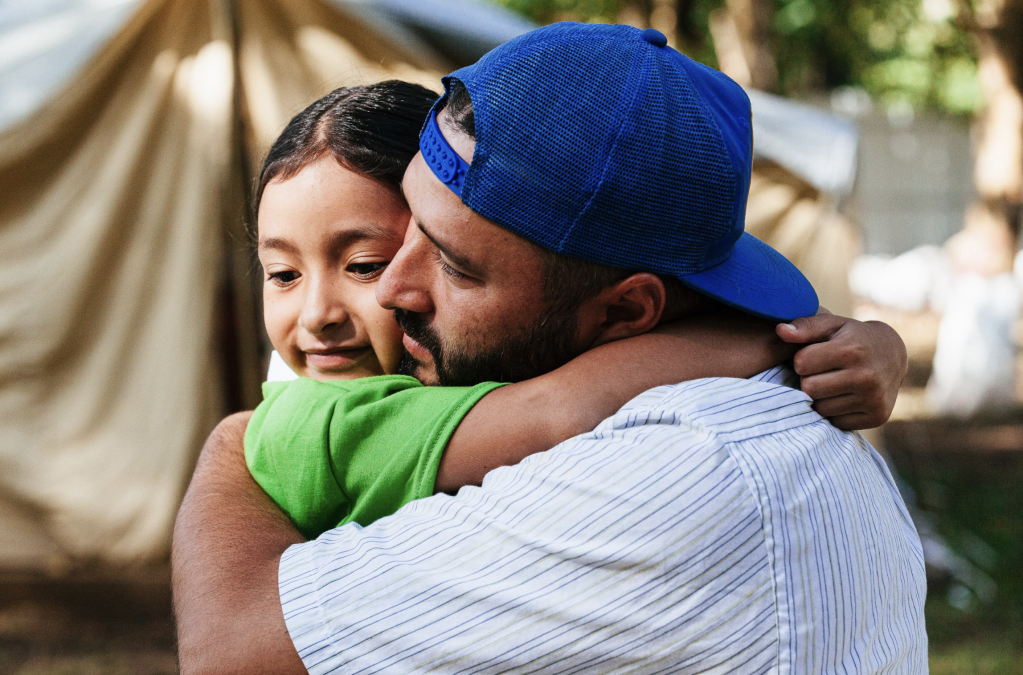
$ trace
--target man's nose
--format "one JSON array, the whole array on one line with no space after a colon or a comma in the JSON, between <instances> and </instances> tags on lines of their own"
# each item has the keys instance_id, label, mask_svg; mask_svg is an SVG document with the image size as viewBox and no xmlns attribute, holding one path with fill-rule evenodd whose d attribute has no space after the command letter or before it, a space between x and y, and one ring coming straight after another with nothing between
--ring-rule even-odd
<instances>
[{"instance_id":1,"label":"man's nose","mask_svg":"<svg viewBox=\"0 0 1023 675\"><path fill-rule=\"evenodd\" d=\"M330 283L316 282L308 286L299 320L299 326L310 334L319 336L343 325L349 318L345 307L340 301L339 292Z\"/></svg>"},{"instance_id":2,"label":"man's nose","mask_svg":"<svg viewBox=\"0 0 1023 675\"><path fill-rule=\"evenodd\" d=\"M427 251L424 245L429 243L413 222L409 227L409 232L402 246L382 274L376 288L376 297L379 304L386 309L402 309L419 313L431 312L433 308L428 286L430 265L426 255Z\"/></svg>"}]
</instances>

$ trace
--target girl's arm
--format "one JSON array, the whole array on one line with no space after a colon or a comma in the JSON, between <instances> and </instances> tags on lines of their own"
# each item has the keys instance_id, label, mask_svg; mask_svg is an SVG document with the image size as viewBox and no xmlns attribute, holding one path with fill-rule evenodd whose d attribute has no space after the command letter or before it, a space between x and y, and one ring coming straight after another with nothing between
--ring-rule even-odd
<instances>
[{"instance_id":1,"label":"girl's arm","mask_svg":"<svg viewBox=\"0 0 1023 675\"><path fill-rule=\"evenodd\" d=\"M436 492L453 492L465 485L479 485L486 473L499 466L513 465L532 454L547 450L576 435L588 432L638 394L657 386L706 377L749 377L795 357L795 370L802 378L801 389L814 399L814 407L838 428L849 430L873 428L887 421L908 367L905 346L892 328L880 322L860 322L822 312L816 316L776 326L745 314L733 312L696 316L662 326L647 334L598 346L545 376L503 387L485 396L466 416L450 440L440 465L435 486Z\"/></svg>"},{"instance_id":2,"label":"girl's arm","mask_svg":"<svg viewBox=\"0 0 1023 675\"><path fill-rule=\"evenodd\" d=\"M634 397L653 387L706 377L749 377L792 358L798 346L785 343L776 335L773 323L732 311L698 316L663 325L642 335L601 345L584 353L563 366L543 376L503 387L488 394L466 415L449 442L440 465L434 491L453 492L465 485L479 485L486 473L499 466L513 465L532 454L547 450L568 439L591 430Z\"/></svg>"}]
</instances>

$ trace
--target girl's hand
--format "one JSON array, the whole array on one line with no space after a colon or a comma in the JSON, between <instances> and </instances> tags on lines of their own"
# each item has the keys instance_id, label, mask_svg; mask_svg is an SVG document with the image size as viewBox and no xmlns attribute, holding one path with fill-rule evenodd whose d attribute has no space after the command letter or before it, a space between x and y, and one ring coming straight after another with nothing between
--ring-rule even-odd
<instances>
[{"instance_id":1,"label":"girl's hand","mask_svg":"<svg viewBox=\"0 0 1023 675\"><path fill-rule=\"evenodd\" d=\"M779 324L776 328L777 335L787 343L807 344L794 355L794 369L802 379L801 389L814 400L814 408L839 429L856 430L873 428L884 424L891 415L898 391L908 371L908 359L905 345L897 333L887 324L876 321L863 322L833 315L823 309L817 316L794 320L791 324Z\"/></svg>"}]
</instances>

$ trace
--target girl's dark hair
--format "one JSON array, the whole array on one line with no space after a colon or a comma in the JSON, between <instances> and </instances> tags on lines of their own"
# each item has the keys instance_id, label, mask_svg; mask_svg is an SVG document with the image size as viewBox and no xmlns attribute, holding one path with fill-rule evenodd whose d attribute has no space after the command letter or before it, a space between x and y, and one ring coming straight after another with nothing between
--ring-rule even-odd
<instances>
[{"instance_id":1,"label":"girl's dark hair","mask_svg":"<svg viewBox=\"0 0 1023 675\"><path fill-rule=\"evenodd\" d=\"M293 118L270 149L262 167L253 203L255 218L266 186L274 179L288 179L328 152L345 168L376 179L398 191L406 168L419 149L419 132L438 94L424 87L395 79L373 84L337 89L309 106Z\"/></svg>"}]
</instances>

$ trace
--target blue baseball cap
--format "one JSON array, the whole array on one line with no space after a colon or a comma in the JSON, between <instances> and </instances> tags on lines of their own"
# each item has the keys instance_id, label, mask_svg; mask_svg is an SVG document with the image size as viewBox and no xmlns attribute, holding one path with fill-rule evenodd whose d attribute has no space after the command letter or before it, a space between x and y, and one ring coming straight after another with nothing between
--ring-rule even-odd
<instances>
[{"instance_id":1,"label":"blue baseball cap","mask_svg":"<svg viewBox=\"0 0 1023 675\"><path fill-rule=\"evenodd\" d=\"M689 286L728 305L768 319L786 321L818 312L818 298L810 283L787 259L743 230L752 161L751 106L743 89L724 74L695 62L668 46L662 33L627 26L565 23L535 29L494 49L473 65L456 71L442 79L447 93L455 79L464 84L474 106L476 145L471 164L466 164L444 140L434 118L445 99L441 99L428 119L420 139L421 153L435 175L461 197L462 202L476 213L533 242L558 253L606 265L673 276Z\"/></svg>"}]
</instances>

